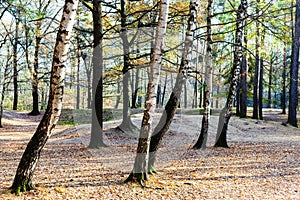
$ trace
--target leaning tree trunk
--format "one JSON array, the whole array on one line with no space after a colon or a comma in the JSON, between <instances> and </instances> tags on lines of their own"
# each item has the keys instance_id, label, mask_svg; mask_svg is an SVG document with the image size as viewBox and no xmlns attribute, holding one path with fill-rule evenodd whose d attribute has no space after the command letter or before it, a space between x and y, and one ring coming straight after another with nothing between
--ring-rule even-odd
<instances>
[{"instance_id":1,"label":"leaning tree trunk","mask_svg":"<svg viewBox=\"0 0 300 200\"><path fill-rule=\"evenodd\" d=\"M202 123L201 130L200 134L196 143L193 147L194 149L198 149L202 148L202 149L206 148L206 144L208 133L209 124L210 108L211 99L212 83L212 41L211 32L212 32L211 28L211 24L212 6L213 0L209 0L208 2L207 11L207 45L206 56L205 77L205 84L206 82L204 89L204 105L203 103L204 108L204 112L202 118Z\"/></svg>"},{"instance_id":2,"label":"leaning tree trunk","mask_svg":"<svg viewBox=\"0 0 300 200\"><path fill-rule=\"evenodd\" d=\"M238 80L240 73L240 65L242 58L243 54L242 47L242 43L244 24L246 12L247 4L247 0L241 0L241 3L237 11L236 34L235 38L234 57L233 65L231 73L231 80L229 90L225 107L222 110L219 117L219 121L216 140L215 147L223 147L228 148L227 139L227 131L230 118L232 114L232 105L234 98L236 90Z\"/></svg>"},{"instance_id":3,"label":"leaning tree trunk","mask_svg":"<svg viewBox=\"0 0 300 200\"><path fill-rule=\"evenodd\" d=\"M93 65L92 93L93 99L91 104L92 108L92 120L91 135L90 142L88 148L95 148L104 147L106 146L103 141L103 75L102 77L103 71L103 56L102 37L103 39L102 30L102 13L101 0L93 0L93 18L94 28L93 32L94 38L94 45L92 61Z\"/></svg>"},{"instance_id":4,"label":"leaning tree trunk","mask_svg":"<svg viewBox=\"0 0 300 200\"><path fill-rule=\"evenodd\" d=\"M167 22L168 14L169 0L161 0L160 11L156 33L156 38L154 47L153 58L151 61L150 75L149 80L147 91L146 103L146 107L144 111L144 115L142 121L136 158L135 159L134 167L126 182L135 179L141 184L143 185L145 180L147 180L148 167L149 149L150 140L152 128L153 119L153 115L155 111L156 106L156 102L157 90L160 77L160 73L161 67L164 38L166 31Z\"/></svg>"},{"instance_id":5,"label":"leaning tree trunk","mask_svg":"<svg viewBox=\"0 0 300 200\"><path fill-rule=\"evenodd\" d=\"M181 62L178 74L177 75L175 85L172 92L170 97L166 105L163 113L159 121L152 134L151 138L149 154L149 159L148 170L150 173L155 172L154 165L156 157L156 154L162 139L165 134L168 130L174 117L176 110L179 106L182 93L183 86L186 81L186 72L189 68L189 64L191 60L192 49L193 39L193 34L196 27L197 10L198 6L198 0L191 0L190 5L190 10L187 29L184 44L184 48Z\"/></svg>"},{"instance_id":6,"label":"leaning tree trunk","mask_svg":"<svg viewBox=\"0 0 300 200\"><path fill-rule=\"evenodd\" d=\"M79 0L66 0L60 25L57 35L56 43L54 50L51 74L49 97L48 105L44 115L35 132L33 136L29 142L22 157L17 169L13 183L11 187L12 191L17 194L20 192L28 191L34 188L32 181L34 171L39 159L41 151L46 143L48 139L51 135L52 131L60 117L62 107L62 103L64 87L65 71L70 39L75 18L77 8Z\"/></svg>"},{"instance_id":7,"label":"leaning tree trunk","mask_svg":"<svg viewBox=\"0 0 300 200\"><path fill-rule=\"evenodd\" d=\"M298 96L298 83L299 63L299 48L300 28L300 0L297 0L296 2L295 31L293 41L293 50L291 67L290 76L290 83L289 100L288 119L288 123L292 125L293 126L298 127L297 120L297 116Z\"/></svg>"}]
</instances>

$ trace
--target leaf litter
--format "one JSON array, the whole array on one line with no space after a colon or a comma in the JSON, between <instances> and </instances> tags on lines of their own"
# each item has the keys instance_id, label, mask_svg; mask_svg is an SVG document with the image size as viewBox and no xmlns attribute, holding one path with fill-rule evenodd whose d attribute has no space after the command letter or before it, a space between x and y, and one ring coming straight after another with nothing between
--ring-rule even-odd
<instances>
[{"instance_id":1,"label":"leaf litter","mask_svg":"<svg viewBox=\"0 0 300 200\"><path fill-rule=\"evenodd\" d=\"M1 148L0 169L0 199L300 199L300 130L289 126L282 126L280 121L260 121L249 119L232 118L228 132L228 139L231 149L214 148L212 147L215 136L217 117L212 116L207 148L203 150L192 150L191 146L197 138L201 116L194 116L182 115L177 118L164 139L160 149L157 154L156 166L158 173L150 177L145 188L140 187L137 183L123 184L133 166L133 161L137 144L137 138L124 136L114 128L117 122L105 123L104 140L109 147L96 150L90 150L86 148L89 138L89 125L75 127L63 126L57 126L52 136L43 151L34 176L34 182L38 188L17 196L10 194L8 190L12 183L17 166L24 150L41 117L30 117L19 111L6 111L3 121L4 128L0 130L0 144ZM139 124L139 116L134 123Z\"/></svg>"}]
</instances>

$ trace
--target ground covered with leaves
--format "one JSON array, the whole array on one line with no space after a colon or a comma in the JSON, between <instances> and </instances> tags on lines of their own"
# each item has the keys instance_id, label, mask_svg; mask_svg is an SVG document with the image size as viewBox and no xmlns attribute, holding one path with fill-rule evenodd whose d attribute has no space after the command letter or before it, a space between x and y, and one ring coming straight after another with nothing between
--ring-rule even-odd
<instances>
[{"instance_id":1,"label":"ground covered with leaves","mask_svg":"<svg viewBox=\"0 0 300 200\"><path fill-rule=\"evenodd\" d=\"M43 150L34 178L36 189L17 196L10 194L9 190L18 164L22 154L39 121L41 116L35 117L27 116L25 112L15 111L5 111L4 128L0 130L0 199L300 199L300 133L299 129L282 124L282 118L287 116L278 117L280 111L268 112L267 121L261 121L250 119L241 119L233 117L230 122L228 133L228 141L230 149L212 148L215 138L218 118L212 115L208 141L208 147L204 150L191 150L192 145L196 142L199 133L201 116L178 114L175 119L171 128L167 134L159 151L156 165L158 173L151 176L144 189L135 183L123 184L132 169L137 143L137 133L123 133L114 128L121 122L117 120L105 123L105 129L104 134L105 142L109 147L93 150L87 149L90 125L64 126L57 126L50 140ZM137 126L140 124L141 114L135 114L132 119Z\"/></svg>"}]
</instances>

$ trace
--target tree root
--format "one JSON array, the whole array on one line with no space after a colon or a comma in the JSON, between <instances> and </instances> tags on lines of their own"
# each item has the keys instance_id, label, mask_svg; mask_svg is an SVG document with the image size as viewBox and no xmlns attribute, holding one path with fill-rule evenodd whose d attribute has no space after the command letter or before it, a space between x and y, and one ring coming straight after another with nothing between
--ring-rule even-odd
<instances>
[{"instance_id":1,"label":"tree root","mask_svg":"<svg viewBox=\"0 0 300 200\"><path fill-rule=\"evenodd\" d=\"M139 183L142 187L147 187L145 186L145 182L147 179L147 174L145 173L135 173L131 172L129 176L124 182L125 183L131 182L135 182Z\"/></svg>"},{"instance_id":2,"label":"tree root","mask_svg":"<svg viewBox=\"0 0 300 200\"><path fill-rule=\"evenodd\" d=\"M10 189L12 194L19 195L20 195L21 192L25 192L35 189L35 186L31 183L27 184L21 184L16 186L12 186Z\"/></svg>"}]
</instances>

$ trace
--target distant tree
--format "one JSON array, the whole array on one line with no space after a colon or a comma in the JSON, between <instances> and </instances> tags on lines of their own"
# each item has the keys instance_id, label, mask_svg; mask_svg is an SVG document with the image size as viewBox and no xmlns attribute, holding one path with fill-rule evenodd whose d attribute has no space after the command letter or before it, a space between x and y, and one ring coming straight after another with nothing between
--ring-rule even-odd
<instances>
[{"instance_id":1,"label":"distant tree","mask_svg":"<svg viewBox=\"0 0 300 200\"><path fill-rule=\"evenodd\" d=\"M17 169L11 189L13 193L18 194L22 192L28 191L34 188L32 181L34 172L36 167L42 150L50 136L54 127L59 119L61 113L64 87L65 71L68 54L70 39L74 23L79 0L66 0L65 3L59 29L57 35L56 42L54 50L51 74L51 81L49 95L48 105L44 115L37 128L33 136L29 142L22 157Z\"/></svg>"},{"instance_id":2,"label":"distant tree","mask_svg":"<svg viewBox=\"0 0 300 200\"><path fill-rule=\"evenodd\" d=\"M9 47L7 51L7 56L6 63L4 68L3 79L1 95L0 104L0 128L3 128L2 122L3 112L3 108L5 93L8 87L10 82L9 80L9 76L10 72L9 71L9 67L11 56L9 51Z\"/></svg>"},{"instance_id":3,"label":"distant tree","mask_svg":"<svg viewBox=\"0 0 300 200\"><path fill-rule=\"evenodd\" d=\"M299 49L300 29L300 0L296 0L296 5L295 22L295 26L292 51L292 59L290 71L290 80L289 101L288 120L289 121L287 122L293 126L298 127L297 121L297 117L298 97L299 94L298 89L298 84L299 64Z\"/></svg>"},{"instance_id":4,"label":"distant tree","mask_svg":"<svg viewBox=\"0 0 300 200\"><path fill-rule=\"evenodd\" d=\"M248 62L247 61L247 51L244 49L247 49L247 42L248 44L247 37L247 30L246 25L247 21L245 21L244 39L244 43L243 56L241 65L240 84L240 91L241 89L240 96L240 111L239 115L242 119L243 118L247 117L247 86L248 88L247 79L247 71L248 67L247 66Z\"/></svg>"},{"instance_id":5,"label":"distant tree","mask_svg":"<svg viewBox=\"0 0 300 200\"><path fill-rule=\"evenodd\" d=\"M130 48L132 45L135 38L134 36L130 41L128 37L127 23L126 2L125 0L120 0L121 10L120 8L121 23L121 27L120 36L122 41L123 51L123 69L122 67L123 79L122 83L123 85L123 116L121 124L117 127L121 130L125 132L136 132L137 128L133 123L131 119L129 106L130 107L129 87L130 71L131 66L132 68L130 61Z\"/></svg>"},{"instance_id":6,"label":"distant tree","mask_svg":"<svg viewBox=\"0 0 300 200\"><path fill-rule=\"evenodd\" d=\"M13 110L17 110L18 106L18 99L19 95L18 86L18 54L19 37L19 33L20 15L20 9L17 5L16 7L15 18L15 31L13 49L13 84L14 88L13 103Z\"/></svg>"},{"instance_id":7,"label":"distant tree","mask_svg":"<svg viewBox=\"0 0 300 200\"><path fill-rule=\"evenodd\" d=\"M243 36L243 32L245 21L247 5L247 0L241 0L241 2L238 8L237 12L236 29L235 38L234 55L233 66L231 70L231 76L229 89L225 106L220 113L216 140L215 147L223 147L228 148L227 139L227 132L229 121L231 117L232 113L232 106L234 98L236 91L237 84L240 73L240 66L242 59L243 55L242 46Z\"/></svg>"},{"instance_id":8,"label":"distant tree","mask_svg":"<svg viewBox=\"0 0 300 200\"><path fill-rule=\"evenodd\" d=\"M286 114L286 78L287 62L287 43L285 40L283 50L283 63L282 80L282 93L281 102L282 114Z\"/></svg>"},{"instance_id":9,"label":"distant tree","mask_svg":"<svg viewBox=\"0 0 300 200\"><path fill-rule=\"evenodd\" d=\"M256 26L255 45L255 62L254 81L253 86L254 84L253 93L253 114L252 118L254 119L258 119L259 118L258 114L258 90L259 74L260 54L259 50L260 44L259 45L260 31L260 26L258 21L256 21ZM259 11L258 4L260 1L261 0L257 0L256 10L256 14L259 15Z\"/></svg>"}]
</instances>

